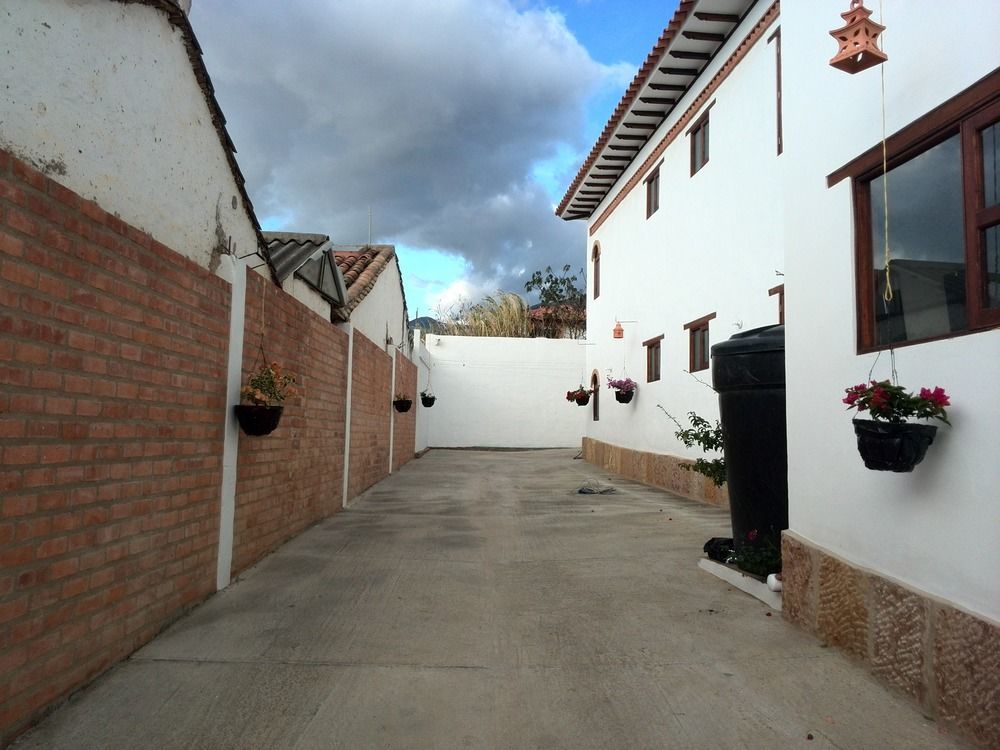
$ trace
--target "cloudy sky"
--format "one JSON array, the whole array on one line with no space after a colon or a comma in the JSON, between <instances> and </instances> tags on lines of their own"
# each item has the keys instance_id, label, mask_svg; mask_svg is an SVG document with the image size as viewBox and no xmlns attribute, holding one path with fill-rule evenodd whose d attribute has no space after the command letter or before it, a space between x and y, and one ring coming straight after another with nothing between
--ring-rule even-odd
<instances>
[{"instance_id":1,"label":"cloudy sky","mask_svg":"<svg viewBox=\"0 0 1000 750\"><path fill-rule=\"evenodd\" d=\"M472 302L499 289L523 292L525 277L545 265L582 267L586 255L585 224L558 220L553 210L636 71L674 13L675 0L223 0L194 0L191 15L259 219L265 229L325 233L341 244L367 242L371 210L373 240L397 245L411 317L446 310L461 298Z\"/></svg>"}]
</instances>

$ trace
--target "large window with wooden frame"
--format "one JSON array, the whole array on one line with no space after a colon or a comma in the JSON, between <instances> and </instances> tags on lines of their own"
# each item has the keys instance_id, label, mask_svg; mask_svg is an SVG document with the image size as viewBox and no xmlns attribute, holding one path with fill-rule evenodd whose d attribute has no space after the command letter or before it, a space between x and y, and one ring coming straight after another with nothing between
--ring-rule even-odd
<instances>
[{"instance_id":1,"label":"large window with wooden frame","mask_svg":"<svg viewBox=\"0 0 1000 750\"><path fill-rule=\"evenodd\" d=\"M687 132L690 139L690 172L692 176L702 168L709 160L709 111L714 104L714 100L704 111Z\"/></svg>"},{"instance_id":2,"label":"large window with wooden frame","mask_svg":"<svg viewBox=\"0 0 1000 750\"><path fill-rule=\"evenodd\" d=\"M854 185L859 352L949 337L1000 326L1000 93L1000 68L989 76L889 138L886 145L888 171L883 174L881 143L827 178L830 185L852 176Z\"/></svg>"},{"instance_id":3,"label":"large window with wooden frame","mask_svg":"<svg viewBox=\"0 0 1000 750\"><path fill-rule=\"evenodd\" d=\"M658 164L645 179L646 193L646 219L650 218L658 209L659 205L660 179L659 165Z\"/></svg>"},{"instance_id":4,"label":"large window with wooden frame","mask_svg":"<svg viewBox=\"0 0 1000 750\"><path fill-rule=\"evenodd\" d=\"M664 335L662 334L642 342L646 350L646 381L651 382L658 381L661 376L661 345Z\"/></svg>"},{"instance_id":5,"label":"large window with wooden frame","mask_svg":"<svg viewBox=\"0 0 1000 750\"><path fill-rule=\"evenodd\" d=\"M593 290L593 299L597 299L600 295L600 244L595 242L592 252L592 268Z\"/></svg>"},{"instance_id":6,"label":"large window with wooden frame","mask_svg":"<svg viewBox=\"0 0 1000 750\"><path fill-rule=\"evenodd\" d=\"M689 373L708 369L709 365L710 351L709 324L716 316L715 312L684 325L684 329L689 331Z\"/></svg>"}]
</instances>

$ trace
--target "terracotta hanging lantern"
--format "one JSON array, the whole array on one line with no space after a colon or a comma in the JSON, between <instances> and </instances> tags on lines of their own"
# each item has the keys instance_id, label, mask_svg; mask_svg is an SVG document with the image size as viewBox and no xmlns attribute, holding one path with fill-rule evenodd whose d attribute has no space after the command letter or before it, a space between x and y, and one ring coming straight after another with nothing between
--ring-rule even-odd
<instances>
[{"instance_id":1,"label":"terracotta hanging lantern","mask_svg":"<svg viewBox=\"0 0 1000 750\"><path fill-rule=\"evenodd\" d=\"M877 46L878 37L886 28L870 19L872 12L863 6L862 0L851 0L850 9L841 15L845 23L843 27L829 32L837 41L840 47L837 53L828 64L838 69L853 74L882 63L889 59Z\"/></svg>"},{"instance_id":2,"label":"terracotta hanging lantern","mask_svg":"<svg viewBox=\"0 0 1000 750\"><path fill-rule=\"evenodd\" d=\"M613 330L613 339L622 339L624 332L623 328L620 322L616 321L616 324Z\"/></svg>"}]
</instances>

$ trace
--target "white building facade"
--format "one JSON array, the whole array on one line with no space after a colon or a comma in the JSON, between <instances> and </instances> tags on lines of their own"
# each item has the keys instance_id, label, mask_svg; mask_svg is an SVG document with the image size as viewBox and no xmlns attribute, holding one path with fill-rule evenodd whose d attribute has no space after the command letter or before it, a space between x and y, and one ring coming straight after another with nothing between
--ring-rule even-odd
<instances>
[{"instance_id":1,"label":"white building facade","mask_svg":"<svg viewBox=\"0 0 1000 750\"><path fill-rule=\"evenodd\" d=\"M850 2L704 0L681 5L556 211L562 218L588 221L588 368L597 381L627 375L640 382L636 398L627 406L612 404L586 425L585 456L613 471L710 502L726 501L674 469L693 454L678 444L659 405L679 419L692 410L711 420L719 413L711 382L708 348L739 331L785 321L785 284L788 290L786 341L789 526L783 537L784 615L868 663L875 673L922 704L925 711L987 746L1000 746L1000 586L993 572L1000 564L1000 466L993 447L1000 411L1000 63L996 42L1000 5L965 2L944 7L928 1L872 3L888 62L851 75L828 64L838 49L829 32L841 26ZM893 376L893 362L901 385L914 392L941 385L951 397L950 426L941 425L925 459L911 474L866 470L842 398L849 385ZM882 172L888 170L889 248L896 296L890 306L881 303L885 262ZM611 337L619 321L624 337Z\"/></svg>"}]
</instances>

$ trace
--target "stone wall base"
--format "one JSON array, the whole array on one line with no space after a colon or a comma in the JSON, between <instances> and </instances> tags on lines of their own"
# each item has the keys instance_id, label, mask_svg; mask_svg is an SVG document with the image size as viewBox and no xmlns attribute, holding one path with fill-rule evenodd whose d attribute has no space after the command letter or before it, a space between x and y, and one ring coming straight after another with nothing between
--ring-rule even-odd
<instances>
[{"instance_id":1,"label":"stone wall base","mask_svg":"<svg viewBox=\"0 0 1000 750\"><path fill-rule=\"evenodd\" d=\"M689 460L670 455L641 451L607 443L584 436L582 446L585 460L615 474L689 498L722 508L729 508L728 490L726 486L716 487L711 480L698 473L680 467L695 463Z\"/></svg>"},{"instance_id":2,"label":"stone wall base","mask_svg":"<svg viewBox=\"0 0 1000 750\"><path fill-rule=\"evenodd\" d=\"M924 713L985 747L1000 748L1000 624L973 616L927 594L911 589L846 561L786 530L782 539L783 616L863 662L872 674L917 702Z\"/></svg>"}]
</instances>

